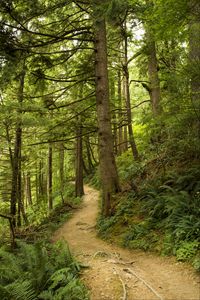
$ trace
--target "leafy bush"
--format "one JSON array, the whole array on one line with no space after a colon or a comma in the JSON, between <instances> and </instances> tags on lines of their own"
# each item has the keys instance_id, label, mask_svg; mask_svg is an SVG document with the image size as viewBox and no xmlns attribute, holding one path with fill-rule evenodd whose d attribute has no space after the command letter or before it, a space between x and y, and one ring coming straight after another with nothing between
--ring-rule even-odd
<instances>
[{"instance_id":1,"label":"leafy bush","mask_svg":"<svg viewBox=\"0 0 200 300\"><path fill-rule=\"evenodd\" d=\"M34 245L18 242L18 247L15 253L11 253L1 248L0 251L0 291L2 299L7 300L34 300L38 299L49 300L65 300L84 300L89 299L85 288L78 278L78 274L80 270L78 263L73 259L67 245L63 243L59 243L55 245L45 244L40 242Z\"/></svg>"},{"instance_id":2,"label":"leafy bush","mask_svg":"<svg viewBox=\"0 0 200 300\"><path fill-rule=\"evenodd\" d=\"M200 251L198 251L196 257L194 259L192 264L195 270L199 272L200 272Z\"/></svg>"},{"instance_id":3,"label":"leafy bush","mask_svg":"<svg viewBox=\"0 0 200 300\"><path fill-rule=\"evenodd\" d=\"M196 241L190 242L183 241L185 242L182 242L179 248L177 249L176 254L177 260L182 261L184 261L192 259L196 254L200 244Z\"/></svg>"}]
</instances>

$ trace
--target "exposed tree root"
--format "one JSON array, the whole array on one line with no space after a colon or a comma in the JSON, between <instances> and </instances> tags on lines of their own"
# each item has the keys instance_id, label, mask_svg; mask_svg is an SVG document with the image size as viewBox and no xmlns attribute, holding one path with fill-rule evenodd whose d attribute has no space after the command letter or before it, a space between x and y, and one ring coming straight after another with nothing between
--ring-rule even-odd
<instances>
[{"instance_id":1,"label":"exposed tree root","mask_svg":"<svg viewBox=\"0 0 200 300\"><path fill-rule=\"evenodd\" d=\"M123 295L121 299L122 300L127 300L127 294L126 285L122 279L118 271L115 269L116 272L122 285L123 291Z\"/></svg>"},{"instance_id":2,"label":"exposed tree root","mask_svg":"<svg viewBox=\"0 0 200 300\"><path fill-rule=\"evenodd\" d=\"M160 300L164 300L164 298L158 294L155 290L156 289L154 289L143 279L139 276L138 276L136 272L135 272L129 268L125 268L127 269L123 269L123 271L127 272L133 275L138 279L141 281L142 281L142 283L156 295Z\"/></svg>"}]
</instances>

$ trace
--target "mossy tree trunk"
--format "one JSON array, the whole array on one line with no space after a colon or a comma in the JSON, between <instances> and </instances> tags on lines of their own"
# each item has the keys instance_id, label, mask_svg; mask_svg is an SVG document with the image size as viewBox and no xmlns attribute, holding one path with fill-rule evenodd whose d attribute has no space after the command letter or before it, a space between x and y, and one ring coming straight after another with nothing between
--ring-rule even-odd
<instances>
[{"instance_id":1,"label":"mossy tree trunk","mask_svg":"<svg viewBox=\"0 0 200 300\"><path fill-rule=\"evenodd\" d=\"M114 154L113 138L112 134L110 110L109 93L108 71L107 66L107 53L106 30L105 18L101 16L97 16L95 23L95 67L96 89L96 95L97 117L98 125L99 147L99 152L100 172L102 187L102 214L105 216L110 216L112 212L112 206L113 194L120 190L117 171ZM101 3L100 1L96 1L97 5Z\"/></svg>"}]
</instances>

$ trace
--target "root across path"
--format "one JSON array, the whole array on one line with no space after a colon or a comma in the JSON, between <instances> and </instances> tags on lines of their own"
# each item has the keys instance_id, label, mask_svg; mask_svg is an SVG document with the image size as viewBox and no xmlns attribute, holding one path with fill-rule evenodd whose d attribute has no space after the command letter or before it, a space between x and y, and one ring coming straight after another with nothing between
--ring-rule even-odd
<instances>
[{"instance_id":1,"label":"root across path","mask_svg":"<svg viewBox=\"0 0 200 300\"><path fill-rule=\"evenodd\" d=\"M83 265L87 266L83 272L82 279L90 291L91 300L200 300L200 278L190 267L184 264L178 263L172 258L161 257L148 253L135 250L131 251L107 243L96 236L95 225L98 212L98 202L99 192L87 186L85 188L85 194L82 207L74 214L72 218L56 231L53 237L53 242L62 239L67 241L73 254Z\"/></svg>"}]
</instances>

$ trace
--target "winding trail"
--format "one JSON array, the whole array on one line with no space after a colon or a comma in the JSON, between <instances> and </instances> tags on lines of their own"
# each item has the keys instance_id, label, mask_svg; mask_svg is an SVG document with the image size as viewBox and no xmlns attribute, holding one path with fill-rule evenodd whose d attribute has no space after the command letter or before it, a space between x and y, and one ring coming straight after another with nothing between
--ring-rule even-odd
<instances>
[{"instance_id":1,"label":"winding trail","mask_svg":"<svg viewBox=\"0 0 200 300\"><path fill-rule=\"evenodd\" d=\"M164 258L140 251L130 251L107 243L98 238L95 231L96 218L98 213L98 202L99 192L87 186L85 186L85 194L82 207L74 214L72 218L56 231L53 237L53 241L64 239L68 241L70 248L79 261L88 266L83 273L82 278L87 287L90 289L91 300L200 300L200 278L191 268L184 264L178 263L172 258Z\"/></svg>"}]
</instances>

